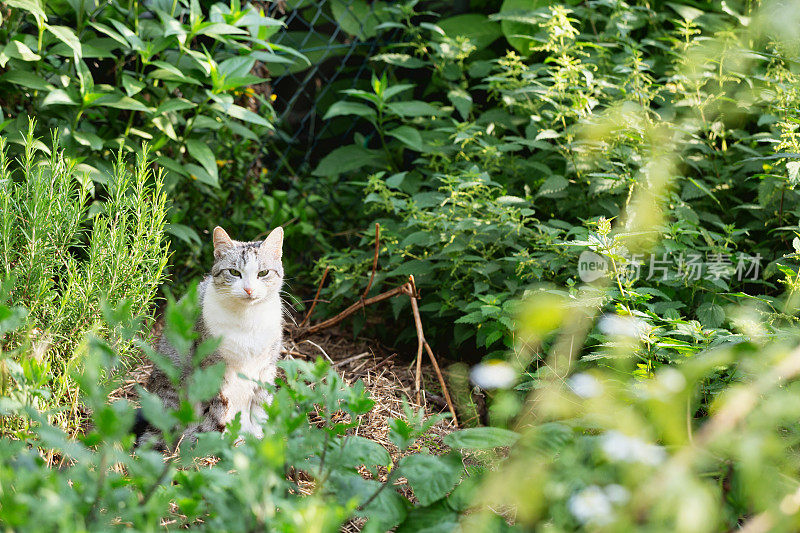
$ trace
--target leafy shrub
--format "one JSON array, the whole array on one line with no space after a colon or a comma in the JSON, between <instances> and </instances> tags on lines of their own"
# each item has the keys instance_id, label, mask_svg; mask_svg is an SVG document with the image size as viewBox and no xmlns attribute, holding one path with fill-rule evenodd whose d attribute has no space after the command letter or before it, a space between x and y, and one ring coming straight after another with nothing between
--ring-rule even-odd
<instances>
[{"instance_id":1,"label":"leafy shrub","mask_svg":"<svg viewBox=\"0 0 800 533\"><path fill-rule=\"evenodd\" d=\"M39 377L37 386L46 390L40 409L66 404L70 408L54 415L64 425L80 424L80 405L75 384L69 378L70 370L81 362L74 350L86 332L95 327L101 316L101 305L105 298L127 299L136 315L148 316L152 309L152 299L163 277L168 255L164 237L166 198L162 188L162 177L151 172L146 149L131 172L120 155L106 186L106 200L89 205L86 185L75 165L67 160L55 138L52 152L34 137L33 122L26 137L24 154L17 160L8 159L5 139L0 136L0 260L3 266L4 291L13 307L25 308L27 326L35 344ZM0 344L14 348L26 335L5 335ZM17 368L34 362L19 360L12 363ZM124 352L130 351L130 342L117 346ZM4 390L16 385L4 381Z\"/></svg>"},{"instance_id":2,"label":"leafy shrub","mask_svg":"<svg viewBox=\"0 0 800 533\"><path fill-rule=\"evenodd\" d=\"M231 178L240 181L255 156L247 154L245 168L228 168L227 155L255 152L259 139L271 132L271 103L250 86L267 81L251 74L256 61L302 62L304 58L289 48L266 42L282 25L252 5L216 3L203 8L199 2L161 0L147 3L93 2L42 3L38 0L11 0L0 33L0 111L10 119L0 121L0 128L10 141L22 143L28 115L36 117L41 128L59 129L66 156L77 159L82 171L88 170L92 178L102 184L113 163L113 155L122 147L127 152L136 152L143 141L150 144L152 157L165 171L165 188L178 200L169 231L181 239L199 244L196 231L215 225L204 217L185 221L185 214L220 193L220 166L224 185L249 194L249 187L232 187Z\"/></svg>"},{"instance_id":3,"label":"leafy shrub","mask_svg":"<svg viewBox=\"0 0 800 533\"><path fill-rule=\"evenodd\" d=\"M571 358L576 326L592 320L597 292L589 288L574 293L549 287L532 295L520 320L518 352L521 358L541 357L542 341L553 334L558 339L547 352L537 389L531 393L520 411L519 404L510 410L520 414L516 422L522 434L504 462L486 478L475 500L495 509L504 506L513 511L514 524L524 531L547 527L573 531L717 531L758 526L773 531L792 531L797 528L798 506L793 504L797 485L797 405L790 400L798 391L796 328L793 343L764 336L751 341L714 347L677 366L663 366L645 381L633 375L638 362L635 349L648 341L622 326L607 334L605 347L595 349L606 356L604 367ZM719 368L738 367L737 383L724 385L715 400L705 405L707 383L719 383ZM509 390L496 391L497 397L516 398ZM479 520L473 530L483 530L489 525ZM495 402L495 415L500 415L501 407L502 402ZM739 312L753 313L745 304ZM622 320L635 325L635 317Z\"/></svg>"},{"instance_id":4,"label":"leafy shrub","mask_svg":"<svg viewBox=\"0 0 800 533\"><path fill-rule=\"evenodd\" d=\"M350 431L373 405L360 381L350 387L326 362L282 361L284 376L278 382L263 440L247 436L238 444L238 418L225 433L203 433L193 445L184 441L174 456L166 457L145 447L130 455L135 412L129 401L106 402L111 388L99 377L107 370L121 363L111 344L92 334L79 350L86 364L76 379L81 385L82 399L91 411L91 428L75 439L70 439L18 393L2 399L3 412L24 415L33 423L21 440L0 439L0 479L4 488L0 495L0 524L21 531L56 528L68 531L102 531L120 523L139 530L156 529L167 523L174 527L191 526L212 530L335 531L350 517L367 517L366 531L384 531L398 524L404 529L457 520L456 511L468 503L456 486L466 473L457 449L439 456L423 452L406 456L395 462L385 448ZM165 412L159 399L140 389L143 415L163 431L174 452L176 435L194 419L193 403L217 394L222 376L197 368L182 393L182 405L174 411ZM166 328L188 346L196 336L192 326L198 312L195 290L179 303L171 302L166 312ZM426 419L406 408L406 418L390 420L390 440L404 452L439 419ZM480 447L508 445L517 437L513 432L484 428L462 436L455 432L445 442L466 449ZM130 342L138 327L129 301L115 308L103 308L108 324ZM394 490L394 483L405 476L419 503L415 506ZM9 306L0 306L0 332L14 327ZM314 481L314 493L304 497L300 489L300 472ZM176 370L161 358L154 359L170 375ZM22 359L30 354L31 345L23 345L16 355ZM369 470L373 479L361 477L358 468ZM48 450L49 465L37 448ZM387 478L382 483L377 476L388 469ZM31 384L21 378L22 390ZM4 363L11 354L2 353Z\"/></svg>"},{"instance_id":5,"label":"leafy shrub","mask_svg":"<svg viewBox=\"0 0 800 533\"><path fill-rule=\"evenodd\" d=\"M362 228L377 220L384 228L380 281L397 283L412 273L422 289L426 327L460 355L475 343L483 354L498 355L514 348L514 305L533 281L544 280L578 288L578 254L590 248L615 264L614 289L597 307L640 317L648 323L652 337L641 354L641 375L721 343L737 341L724 307L729 303L756 299L769 306L785 287L794 294L797 269L791 242L797 199L794 187L794 70L784 54L792 48L764 14L750 13L758 23L748 26L732 12L703 11L680 4L648 7L624 3L590 2L569 7L554 3L536 10L506 9L462 23L420 24L420 13L405 16L408 42L374 58L394 67L394 75L374 79L371 91L350 91L327 114L355 117L372 125L376 134L335 150L321 161L314 174L343 178L363 190L374 215L363 218ZM363 282L371 264L371 230L327 255L336 275L327 296L340 296ZM636 192L649 188L655 192L644 200L650 208L637 238L629 234L637 223L629 218ZM760 256L764 263L755 276L736 276L740 263ZM650 252L655 259L672 258L668 275L651 275ZM685 262L692 257L701 258L702 276L686 277ZM782 309L763 310L774 324L794 321ZM602 332L595 331L592 342L603 343Z\"/></svg>"}]
</instances>

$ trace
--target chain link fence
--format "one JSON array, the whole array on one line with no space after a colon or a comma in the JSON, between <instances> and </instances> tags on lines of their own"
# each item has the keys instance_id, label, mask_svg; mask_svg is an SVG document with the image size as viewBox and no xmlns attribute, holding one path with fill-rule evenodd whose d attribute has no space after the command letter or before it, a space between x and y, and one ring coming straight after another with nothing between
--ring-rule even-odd
<instances>
[{"instance_id":1,"label":"chain link fence","mask_svg":"<svg viewBox=\"0 0 800 533\"><path fill-rule=\"evenodd\" d=\"M267 4L266 9L270 16L283 20L286 26L269 41L294 48L308 58L310 64L297 61L293 64L268 64L273 104L277 119L277 133L264 142L261 148L262 162L269 172L290 177L296 177L310 172L318 161L334 148L350 140L354 132L355 122L351 120L324 120L324 114L333 103L342 97L340 92L347 89L368 87L373 71L380 75L384 67L382 63L370 63L369 58L381 48L396 42L400 37L398 29L382 30L379 25L389 20L382 2L368 3L364 0L288 0Z\"/></svg>"}]
</instances>

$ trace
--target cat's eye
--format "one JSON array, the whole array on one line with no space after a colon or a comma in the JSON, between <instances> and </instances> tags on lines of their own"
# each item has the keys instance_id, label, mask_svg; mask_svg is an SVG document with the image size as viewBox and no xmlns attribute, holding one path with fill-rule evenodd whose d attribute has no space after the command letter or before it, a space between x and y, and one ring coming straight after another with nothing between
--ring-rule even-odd
<instances>
[{"instance_id":1,"label":"cat's eye","mask_svg":"<svg viewBox=\"0 0 800 533\"><path fill-rule=\"evenodd\" d=\"M241 272L235 269L228 269L229 274L232 276L239 278L241 278Z\"/></svg>"},{"instance_id":2,"label":"cat's eye","mask_svg":"<svg viewBox=\"0 0 800 533\"><path fill-rule=\"evenodd\" d=\"M266 277L270 274L271 270L263 270L258 273L258 277Z\"/></svg>"}]
</instances>

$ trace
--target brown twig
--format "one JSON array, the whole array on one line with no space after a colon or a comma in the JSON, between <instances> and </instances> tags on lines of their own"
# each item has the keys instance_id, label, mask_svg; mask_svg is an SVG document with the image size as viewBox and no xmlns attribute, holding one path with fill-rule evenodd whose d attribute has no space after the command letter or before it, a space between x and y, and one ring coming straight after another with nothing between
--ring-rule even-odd
<instances>
[{"instance_id":1,"label":"brown twig","mask_svg":"<svg viewBox=\"0 0 800 533\"><path fill-rule=\"evenodd\" d=\"M331 366L336 367L345 365L349 363L368 356L371 355L371 352L365 352L352 356L346 358L338 361Z\"/></svg>"},{"instance_id":2,"label":"brown twig","mask_svg":"<svg viewBox=\"0 0 800 533\"><path fill-rule=\"evenodd\" d=\"M367 286L365 290L362 295L362 299L367 297L373 283L378 263L378 259L380 246L380 227L379 223L375 223L375 245L374 256L371 275Z\"/></svg>"},{"instance_id":3,"label":"brown twig","mask_svg":"<svg viewBox=\"0 0 800 533\"><path fill-rule=\"evenodd\" d=\"M378 363L374 366L372 368L373 371L383 367L384 366L388 366L393 363L393 359L398 355L396 352L390 355Z\"/></svg>"},{"instance_id":4,"label":"brown twig","mask_svg":"<svg viewBox=\"0 0 800 533\"><path fill-rule=\"evenodd\" d=\"M410 280L408 284L412 287L411 300L412 309L419 341L419 345L424 347L432 363L449 409L453 419L454 425L458 428L458 421L455 409L445 382L437 361L429 345L425 339L418 307L416 289L413 276L410 276ZM421 371L421 353L418 353L417 368L417 376L415 385L417 389L417 397L419 397Z\"/></svg>"},{"instance_id":5,"label":"brown twig","mask_svg":"<svg viewBox=\"0 0 800 533\"><path fill-rule=\"evenodd\" d=\"M417 404L421 404L421 369L422 351L425 350L429 357L436 373L455 426L458 427L458 421L456 411L437 360L425 338L417 301L421 297L418 293L413 275L409 275L409 281L399 286L370 298L366 298L372 286L377 268L380 245L380 226L376 223L375 249L372 272L367 287L359 300L335 316L329 319L309 327L305 327L317 302L323 284L328 272L328 268L326 268L311 307L305 318L297 327L295 331L295 336L304 336L312 334L337 324L366 306L386 300L400 294L407 294L410 298L418 340L418 346L416 362L415 389ZM365 354L361 354L340 362L336 366L357 358Z\"/></svg>"},{"instance_id":6,"label":"brown twig","mask_svg":"<svg viewBox=\"0 0 800 533\"><path fill-rule=\"evenodd\" d=\"M367 306L393 297L399 294L411 294L412 290L407 283L368 299L361 299L346 309L335 316L329 319L309 327L303 328L297 327L297 335L302 336L309 335L330 327L340 322L357 311Z\"/></svg>"},{"instance_id":7,"label":"brown twig","mask_svg":"<svg viewBox=\"0 0 800 533\"><path fill-rule=\"evenodd\" d=\"M319 296L324 283L328 274L330 268L328 265L325 270L319 284L312 304L304 318L298 326L298 328L302 328L306 324L310 318L318 301Z\"/></svg>"},{"instance_id":8,"label":"brown twig","mask_svg":"<svg viewBox=\"0 0 800 533\"><path fill-rule=\"evenodd\" d=\"M415 296L416 290L410 296L411 304L415 319L415 324L418 340L418 345L416 358L415 381L415 397L417 405L421 405L421 367L423 351L423 345L425 341L421 323L421 320L417 320L416 318L419 314L417 300ZM408 277L413 288L415 285L413 275Z\"/></svg>"}]
</instances>

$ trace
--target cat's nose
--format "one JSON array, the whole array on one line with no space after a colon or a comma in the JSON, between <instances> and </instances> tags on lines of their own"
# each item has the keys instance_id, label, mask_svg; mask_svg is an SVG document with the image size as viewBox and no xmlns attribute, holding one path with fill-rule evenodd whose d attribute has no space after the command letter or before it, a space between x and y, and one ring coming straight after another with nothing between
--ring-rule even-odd
<instances>
[{"instance_id":1,"label":"cat's nose","mask_svg":"<svg viewBox=\"0 0 800 533\"><path fill-rule=\"evenodd\" d=\"M244 291L248 294L246 295L251 296L253 291L253 289L251 288L244 288Z\"/></svg>"}]
</instances>

